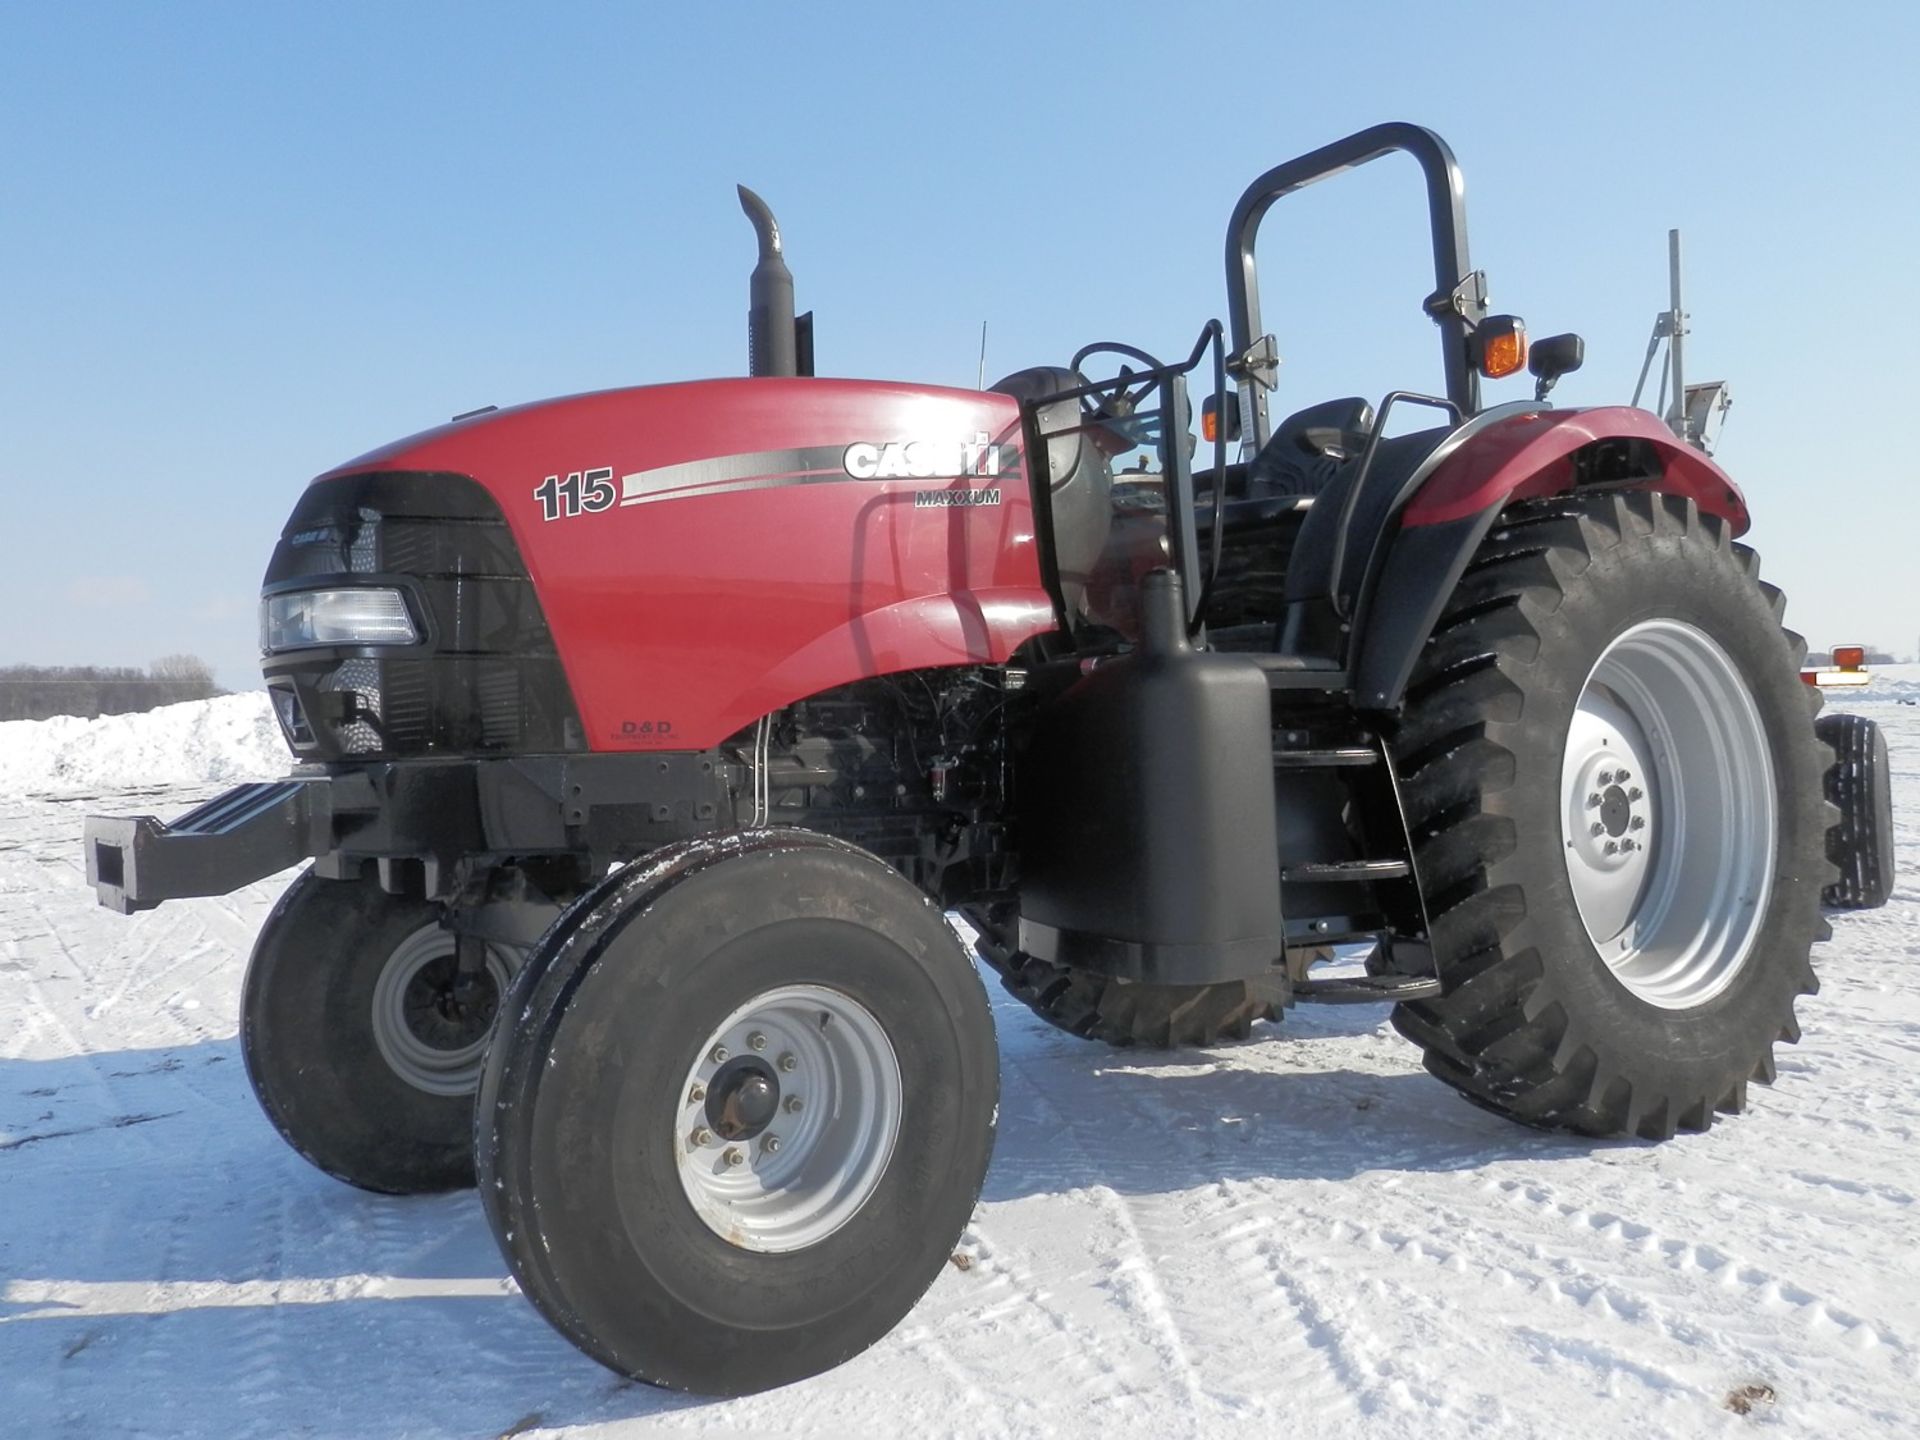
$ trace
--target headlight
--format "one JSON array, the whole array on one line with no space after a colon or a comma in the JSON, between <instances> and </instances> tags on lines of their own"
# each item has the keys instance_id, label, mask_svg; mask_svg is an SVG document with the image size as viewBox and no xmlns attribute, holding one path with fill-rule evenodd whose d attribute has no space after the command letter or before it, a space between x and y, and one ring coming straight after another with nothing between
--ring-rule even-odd
<instances>
[{"instance_id":1,"label":"headlight","mask_svg":"<svg viewBox=\"0 0 1920 1440\"><path fill-rule=\"evenodd\" d=\"M352 588L281 593L263 598L261 606L261 646L264 654L321 646L408 645L417 643L420 637L401 591L390 588Z\"/></svg>"}]
</instances>

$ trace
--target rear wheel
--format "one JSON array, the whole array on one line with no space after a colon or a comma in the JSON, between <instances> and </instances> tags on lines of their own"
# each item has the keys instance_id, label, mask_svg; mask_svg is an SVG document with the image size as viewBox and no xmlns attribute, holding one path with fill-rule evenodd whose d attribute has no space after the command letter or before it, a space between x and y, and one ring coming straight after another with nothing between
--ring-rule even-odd
<instances>
[{"instance_id":1,"label":"rear wheel","mask_svg":"<svg viewBox=\"0 0 1920 1440\"><path fill-rule=\"evenodd\" d=\"M602 1363L636 1380L711 1394L746 1394L814 1374L858 1354L901 1320L948 1260L978 1198L991 1150L999 1080L991 1016L974 970L938 909L884 862L842 843L800 831L764 831L670 848L608 878L548 933L509 992L507 1007L523 1020L489 1054L476 1120L482 1196L494 1233L522 1289L554 1326Z\"/></svg>"},{"instance_id":2,"label":"rear wheel","mask_svg":"<svg viewBox=\"0 0 1920 1440\"><path fill-rule=\"evenodd\" d=\"M482 973L467 978L458 974L455 940L426 901L388 894L372 881L325 881L308 872L295 881L267 920L251 956L243 994L241 1036L246 1068L264 1112L291 1146L313 1164L347 1183L383 1193L431 1192L473 1184L472 1107L494 1018L518 957L514 951L489 946Z\"/></svg>"},{"instance_id":3,"label":"rear wheel","mask_svg":"<svg viewBox=\"0 0 1920 1440\"><path fill-rule=\"evenodd\" d=\"M978 931L975 949L1000 977L1004 988L1048 1024L1067 1033L1117 1047L1176 1048L1202 1047L1249 1038L1255 1021L1280 1019L1287 1001L1285 977L1182 986L1125 981L1080 968L1053 964L1001 943L984 918L969 917Z\"/></svg>"},{"instance_id":4,"label":"rear wheel","mask_svg":"<svg viewBox=\"0 0 1920 1440\"><path fill-rule=\"evenodd\" d=\"M1871 908L1885 904L1892 891L1894 874L1894 844L1888 752L1884 735L1874 722L1848 712L1821 716L1815 729L1832 754L1825 778L1826 797L1838 809L1839 819L1827 835L1827 855L1840 874L1824 891L1827 905L1848 909Z\"/></svg>"},{"instance_id":5,"label":"rear wheel","mask_svg":"<svg viewBox=\"0 0 1920 1440\"><path fill-rule=\"evenodd\" d=\"M1396 1008L1395 1025L1424 1048L1428 1069L1475 1101L1531 1124L1659 1139L1743 1107L1748 1079L1772 1080L1772 1042L1798 1038L1793 1001L1816 988L1808 951L1825 930L1819 914L1827 815L1808 696L1795 674L1805 645L1780 627L1780 594L1756 581L1757 559L1687 500L1640 494L1538 501L1505 516L1467 571L1416 671L1394 749L1433 929L1443 997Z\"/></svg>"}]
</instances>

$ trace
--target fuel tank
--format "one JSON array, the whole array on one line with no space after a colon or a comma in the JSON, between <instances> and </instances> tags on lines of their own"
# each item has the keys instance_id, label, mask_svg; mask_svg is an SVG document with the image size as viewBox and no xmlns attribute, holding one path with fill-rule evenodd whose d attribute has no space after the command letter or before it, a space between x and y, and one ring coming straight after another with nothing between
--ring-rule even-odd
<instances>
[{"instance_id":1,"label":"fuel tank","mask_svg":"<svg viewBox=\"0 0 1920 1440\"><path fill-rule=\"evenodd\" d=\"M1193 984L1270 975L1285 949L1272 773L1271 700L1266 678L1248 655L1197 652L1188 641L1180 586L1164 568L1148 574L1141 585L1142 643L1137 650L1099 665L1042 706L1018 769L1021 865L1020 948L1044 960L1152 983Z\"/></svg>"}]
</instances>

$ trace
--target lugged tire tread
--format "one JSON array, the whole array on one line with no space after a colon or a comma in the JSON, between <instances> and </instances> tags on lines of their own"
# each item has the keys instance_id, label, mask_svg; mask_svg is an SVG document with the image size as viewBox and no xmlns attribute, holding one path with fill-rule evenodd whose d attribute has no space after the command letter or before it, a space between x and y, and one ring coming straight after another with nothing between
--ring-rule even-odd
<instances>
[{"instance_id":1,"label":"lugged tire tread","mask_svg":"<svg viewBox=\"0 0 1920 1440\"><path fill-rule=\"evenodd\" d=\"M1494 873L1519 843L1510 822L1482 810L1480 800L1514 784L1514 756L1498 738L1527 690L1526 672L1538 652L1538 622L1559 609L1567 580L1584 572L1596 554L1636 537L1665 547L1674 536L1707 542L1755 580L1776 623L1785 611L1780 590L1758 580L1759 556L1732 540L1727 524L1680 496L1617 493L1530 502L1503 516L1466 569L1408 689L1408 706L1392 747L1437 947L1442 958L1443 996L1396 1006L1393 1027L1423 1049L1425 1068L1476 1103L1531 1125L1664 1140L1678 1129L1705 1130L1716 1113L1736 1113L1745 1105L1747 1077L1686 1096L1650 1094L1630 1074L1610 1073L1572 1030L1556 1001L1542 1008L1529 1004L1543 962L1532 947L1511 948L1527 913L1527 900L1514 885L1496 883ZM1771 1083L1776 1069L1769 1046L1753 1065L1751 1078ZM1797 1041L1800 1030L1790 1011L1780 1023L1779 1040ZM1788 630L1783 641L1797 662L1806 647ZM1801 994L1816 988L1809 966L1797 979Z\"/></svg>"},{"instance_id":2,"label":"lugged tire tread","mask_svg":"<svg viewBox=\"0 0 1920 1440\"><path fill-rule=\"evenodd\" d=\"M1058 965L997 943L977 917L975 951L999 977L1005 990L1053 1027L1074 1036L1120 1048L1171 1049L1205 1047L1249 1038L1256 1021L1279 1019L1285 1005L1285 988L1262 986L1258 981L1232 981L1196 986L1158 985L1123 981L1078 968Z\"/></svg>"}]
</instances>

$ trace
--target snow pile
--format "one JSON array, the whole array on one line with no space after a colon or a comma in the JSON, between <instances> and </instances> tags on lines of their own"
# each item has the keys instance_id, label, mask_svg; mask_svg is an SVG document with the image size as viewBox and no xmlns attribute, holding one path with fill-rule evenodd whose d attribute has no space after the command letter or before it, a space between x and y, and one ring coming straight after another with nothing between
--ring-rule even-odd
<instances>
[{"instance_id":1,"label":"snow pile","mask_svg":"<svg viewBox=\"0 0 1920 1440\"><path fill-rule=\"evenodd\" d=\"M87 719L58 717L43 721L0 722L0 795L51 794L131 789L154 785L191 786L276 778L286 773L292 761L263 690L158 708L149 712Z\"/></svg>"}]
</instances>

